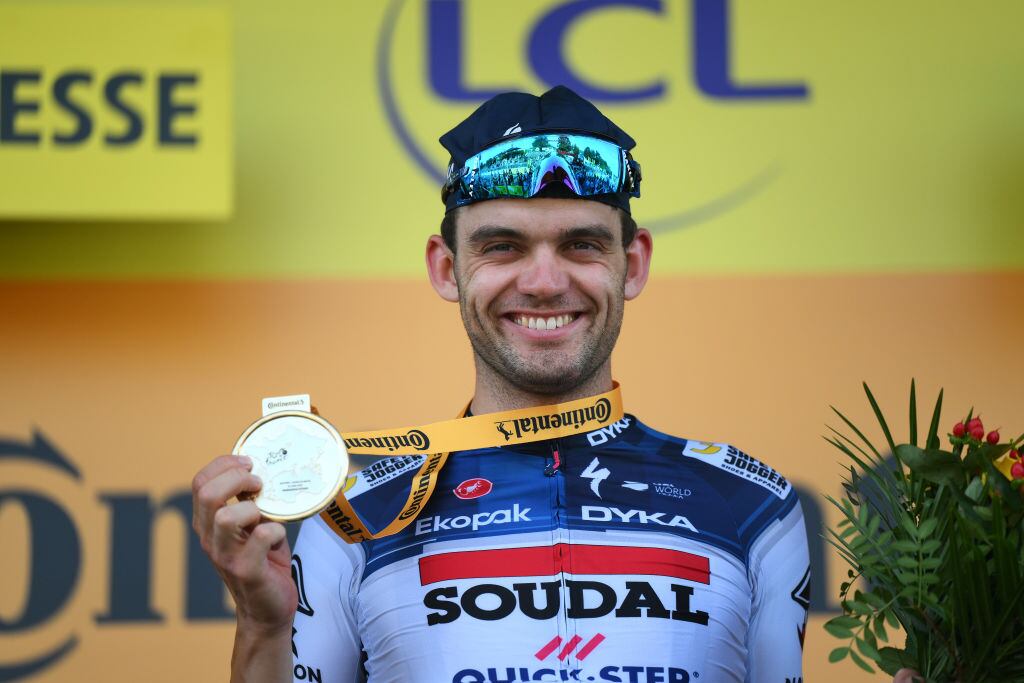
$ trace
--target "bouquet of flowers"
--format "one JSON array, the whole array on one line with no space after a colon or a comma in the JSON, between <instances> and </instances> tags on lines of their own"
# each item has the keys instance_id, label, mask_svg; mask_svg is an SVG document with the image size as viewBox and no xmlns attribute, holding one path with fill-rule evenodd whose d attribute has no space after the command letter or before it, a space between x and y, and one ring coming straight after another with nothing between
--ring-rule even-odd
<instances>
[{"instance_id":1,"label":"bouquet of flowers","mask_svg":"<svg viewBox=\"0 0 1024 683\"><path fill-rule=\"evenodd\" d=\"M848 458L849 467L841 499L829 498L843 516L828 540L851 567L839 591L843 614L828 621L824 629L845 643L830 653L832 663L848 657L867 672L874 672L873 664L889 675L904 667L918 670L928 681L962 683L1024 681L1024 467L1020 453L1024 435L1003 442L998 430L986 432L980 417L969 414L942 439L939 433L943 395L939 393L926 434L919 443L915 385L910 383L909 442L897 444L868 385L863 386L885 439L885 446L879 449L840 411L833 408L852 435L832 428L827 440ZM893 631L905 631L905 647L897 648Z\"/></svg>"}]
</instances>

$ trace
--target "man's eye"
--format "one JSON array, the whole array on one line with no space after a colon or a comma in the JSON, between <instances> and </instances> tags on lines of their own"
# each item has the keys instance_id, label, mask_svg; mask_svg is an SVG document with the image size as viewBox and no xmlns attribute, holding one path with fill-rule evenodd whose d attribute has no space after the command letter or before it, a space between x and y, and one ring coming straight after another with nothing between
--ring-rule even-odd
<instances>
[{"instance_id":1,"label":"man's eye","mask_svg":"<svg viewBox=\"0 0 1024 683\"><path fill-rule=\"evenodd\" d=\"M513 245L509 243L498 243L496 244L488 245L483 249L483 253L504 252L508 252L513 249Z\"/></svg>"},{"instance_id":2,"label":"man's eye","mask_svg":"<svg viewBox=\"0 0 1024 683\"><path fill-rule=\"evenodd\" d=\"M579 241L572 243L571 248L574 250L591 250L598 249L597 245L589 242L582 241Z\"/></svg>"}]
</instances>

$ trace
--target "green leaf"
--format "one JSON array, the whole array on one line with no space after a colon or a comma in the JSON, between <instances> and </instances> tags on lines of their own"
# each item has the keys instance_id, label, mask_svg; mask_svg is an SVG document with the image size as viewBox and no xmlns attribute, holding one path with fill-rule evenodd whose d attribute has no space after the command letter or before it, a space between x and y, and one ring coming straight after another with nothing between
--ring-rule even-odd
<instances>
[{"instance_id":1,"label":"green leaf","mask_svg":"<svg viewBox=\"0 0 1024 683\"><path fill-rule=\"evenodd\" d=\"M919 538L924 539L932 535L937 527L938 522L937 518L932 517L924 520L921 524L918 530Z\"/></svg>"},{"instance_id":2,"label":"green leaf","mask_svg":"<svg viewBox=\"0 0 1024 683\"><path fill-rule=\"evenodd\" d=\"M831 651L828 658L830 663L836 663L840 661L846 657L850 650L850 647L837 647Z\"/></svg>"},{"instance_id":3,"label":"green leaf","mask_svg":"<svg viewBox=\"0 0 1024 683\"><path fill-rule=\"evenodd\" d=\"M886 673L893 676L902 668L914 666L913 658L903 651L893 647L885 647L880 650L881 659L878 666Z\"/></svg>"},{"instance_id":4,"label":"green leaf","mask_svg":"<svg viewBox=\"0 0 1024 683\"><path fill-rule=\"evenodd\" d=\"M848 601L850 611L862 615L871 615L874 611L867 603L856 600Z\"/></svg>"},{"instance_id":5,"label":"green leaf","mask_svg":"<svg viewBox=\"0 0 1024 683\"><path fill-rule=\"evenodd\" d=\"M915 381L912 377L910 392L909 418L910 428L910 443L915 446L917 446L917 416L916 393L916 388Z\"/></svg>"},{"instance_id":6,"label":"green leaf","mask_svg":"<svg viewBox=\"0 0 1024 683\"><path fill-rule=\"evenodd\" d=\"M944 389L940 389L937 401L933 413L927 437L925 444L925 448L930 449L938 449L941 444L938 434L938 429L941 416L941 410L942 406Z\"/></svg>"},{"instance_id":7,"label":"green leaf","mask_svg":"<svg viewBox=\"0 0 1024 683\"><path fill-rule=\"evenodd\" d=\"M862 669L869 673L874 673L874 669L865 661L853 650L851 649L849 653L850 658Z\"/></svg>"},{"instance_id":8,"label":"green leaf","mask_svg":"<svg viewBox=\"0 0 1024 683\"><path fill-rule=\"evenodd\" d=\"M924 450L908 444L902 444L896 448L897 455L911 470L915 474L933 483L955 485L964 481L965 477L965 469L962 461L951 453L935 449Z\"/></svg>"},{"instance_id":9,"label":"green leaf","mask_svg":"<svg viewBox=\"0 0 1024 683\"><path fill-rule=\"evenodd\" d=\"M871 442L846 416L833 406L829 406L846 424L867 446L878 460L878 461L882 461L882 456Z\"/></svg>"},{"instance_id":10,"label":"green leaf","mask_svg":"<svg viewBox=\"0 0 1024 683\"><path fill-rule=\"evenodd\" d=\"M908 515L900 518L901 527L907 532L910 537L914 539L918 538L918 529L911 518ZM909 552L918 552L918 544L914 542L913 549Z\"/></svg>"},{"instance_id":11,"label":"green leaf","mask_svg":"<svg viewBox=\"0 0 1024 683\"><path fill-rule=\"evenodd\" d=\"M837 638L845 640L852 638L854 634L850 629L841 627L830 623L831 622L826 622L824 625L825 630L831 635Z\"/></svg>"},{"instance_id":12,"label":"green leaf","mask_svg":"<svg viewBox=\"0 0 1024 683\"><path fill-rule=\"evenodd\" d=\"M897 565L903 568L908 569L915 570L918 568L919 564L917 559L912 557L902 556L897 559Z\"/></svg>"},{"instance_id":13,"label":"green leaf","mask_svg":"<svg viewBox=\"0 0 1024 683\"><path fill-rule=\"evenodd\" d=\"M893 543L891 547L895 550L907 553L918 553L920 547L918 543L914 541L904 540L898 540ZM916 527L914 532L916 536Z\"/></svg>"},{"instance_id":14,"label":"green leaf","mask_svg":"<svg viewBox=\"0 0 1024 683\"><path fill-rule=\"evenodd\" d=\"M900 582L906 586L915 586L918 579L916 572L900 571L898 569L895 573Z\"/></svg>"},{"instance_id":15,"label":"green leaf","mask_svg":"<svg viewBox=\"0 0 1024 683\"><path fill-rule=\"evenodd\" d=\"M878 639L884 642L888 642L888 638L884 623L884 617L880 616L874 620L874 632Z\"/></svg>"},{"instance_id":16,"label":"green leaf","mask_svg":"<svg viewBox=\"0 0 1024 683\"><path fill-rule=\"evenodd\" d=\"M884 613L885 620L891 628L895 629L899 629L901 625L894 612L891 608Z\"/></svg>"},{"instance_id":17,"label":"green leaf","mask_svg":"<svg viewBox=\"0 0 1024 683\"><path fill-rule=\"evenodd\" d=\"M857 647L866 657L877 662L880 658L880 654L876 646L867 641L868 640L859 636L856 640ZM865 633L870 633L870 631L865 631Z\"/></svg>"},{"instance_id":18,"label":"green leaf","mask_svg":"<svg viewBox=\"0 0 1024 683\"><path fill-rule=\"evenodd\" d=\"M876 417L881 427L891 452L895 452L896 446L888 426L876 400L875 399L866 382L864 382L863 387Z\"/></svg>"},{"instance_id":19,"label":"green leaf","mask_svg":"<svg viewBox=\"0 0 1024 683\"><path fill-rule=\"evenodd\" d=\"M971 501L976 502L980 501L984 489L982 481L980 476L975 476L971 481L965 490L965 494Z\"/></svg>"},{"instance_id":20,"label":"green leaf","mask_svg":"<svg viewBox=\"0 0 1024 683\"><path fill-rule=\"evenodd\" d=\"M861 621L857 618L852 616L840 615L829 620L826 624L832 623L845 628L853 628L861 626Z\"/></svg>"},{"instance_id":21,"label":"green leaf","mask_svg":"<svg viewBox=\"0 0 1024 683\"><path fill-rule=\"evenodd\" d=\"M857 598L862 600L868 603L877 610L883 609L886 605L886 600L875 593L869 591L858 595Z\"/></svg>"}]
</instances>

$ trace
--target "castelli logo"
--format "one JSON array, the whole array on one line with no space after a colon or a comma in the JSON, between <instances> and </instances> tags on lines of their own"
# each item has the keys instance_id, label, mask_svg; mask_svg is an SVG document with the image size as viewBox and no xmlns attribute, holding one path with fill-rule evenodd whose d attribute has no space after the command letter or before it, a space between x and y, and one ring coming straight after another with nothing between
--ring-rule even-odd
<instances>
[{"instance_id":1,"label":"castelli logo","mask_svg":"<svg viewBox=\"0 0 1024 683\"><path fill-rule=\"evenodd\" d=\"M482 478L473 478L464 481L456 487L453 491L456 496L461 499L466 500L478 498L488 494L493 488L493 484L489 480Z\"/></svg>"}]
</instances>

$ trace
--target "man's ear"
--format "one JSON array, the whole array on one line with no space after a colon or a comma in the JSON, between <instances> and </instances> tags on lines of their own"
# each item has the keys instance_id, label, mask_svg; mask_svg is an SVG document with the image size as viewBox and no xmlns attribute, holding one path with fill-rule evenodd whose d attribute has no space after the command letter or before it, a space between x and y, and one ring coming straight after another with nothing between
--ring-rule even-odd
<instances>
[{"instance_id":1,"label":"man's ear","mask_svg":"<svg viewBox=\"0 0 1024 683\"><path fill-rule=\"evenodd\" d=\"M454 275L455 255L448 247L440 235L431 235L427 242L425 258L429 279L436 292L445 300L451 302L459 302L458 285Z\"/></svg>"},{"instance_id":2,"label":"man's ear","mask_svg":"<svg viewBox=\"0 0 1024 683\"><path fill-rule=\"evenodd\" d=\"M624 296L626 300L632 300L640 294L648 279L653 247L653 239L649 231L643 228L638 228L633 240L626 249L627 267L624 289Z\"/></svg>"}]
</instances>

